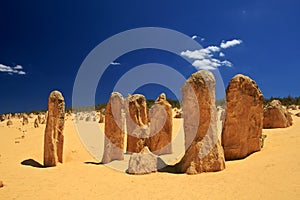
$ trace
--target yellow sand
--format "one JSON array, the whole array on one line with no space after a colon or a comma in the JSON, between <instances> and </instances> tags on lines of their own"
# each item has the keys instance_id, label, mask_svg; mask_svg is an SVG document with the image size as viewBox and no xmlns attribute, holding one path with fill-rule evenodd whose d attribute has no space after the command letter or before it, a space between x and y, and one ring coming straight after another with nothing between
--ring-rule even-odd
<instances>
[{"instance_id":1,"label":"yellow sand","mask_svg":"<svg viewBox=\"0 0 300 200\"><path fill-rule=\"evenodd\" d=\"M84 162L97 162L85 149L80 141L75 127L71 119L66 120L65 135L65 144L64 163L54 168L41 168L30 166L34 164L43 163L43 138L45 125L33 129L33 118L28 125L22 128L20 120L13 120L13 127L6 127L6 121L0 123L0 179L5 185L0 191L0 199L102 199L300 199L300 158L299 154L300 140L300 118L293 116L294 126L284 129L272 129L262 131L267 135L264 148L259 152L251 155L245 159L236 161L226 162L226 170L215 173L208 173L190 176L183 174L155 173L147 175L133 176L109 168L103 165L88 164ZM178 128L179 120L174 120L174 125ZM22 140L23 130L27 130L26 136Z\"/></svg>"}]
</instances>

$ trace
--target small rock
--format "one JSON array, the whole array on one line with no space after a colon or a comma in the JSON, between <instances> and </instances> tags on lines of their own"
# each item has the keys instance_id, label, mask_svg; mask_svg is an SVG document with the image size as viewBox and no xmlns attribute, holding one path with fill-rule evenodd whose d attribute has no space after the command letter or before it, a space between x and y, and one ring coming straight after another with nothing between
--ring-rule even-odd
<instances>
[{"instance_id":1,"label":"small rock","mask_svg":"<svg viewBox=\"0 0 300 200\"><path fill-rule=\"evenodd\" d=\"M128 173L131 174L147 174L158 171L157 170L157 156L150 152L151 151L147 148L149 147L144 147L140 153L133 153L130 158L129 162Z\"/></svg>"},{"instance_id":2,"label":"small rock","mask_svg":"<svg viewBox=\"0 0 300 200\"><path fill-rule=\"evenodd\" d=\"M300 117L300 113L296 113L298 114L295 114L295 116Z\"/></svg>"},{"instance_id":3,"label":"small rock","mask_svg":"<svg viewBox=\"0 0 300 200\"><path fill-rule=\"evenodd\" d=\"M0 181L0 188L4 187L4 185L2 181Z\"/></svg>"}]
</instances>

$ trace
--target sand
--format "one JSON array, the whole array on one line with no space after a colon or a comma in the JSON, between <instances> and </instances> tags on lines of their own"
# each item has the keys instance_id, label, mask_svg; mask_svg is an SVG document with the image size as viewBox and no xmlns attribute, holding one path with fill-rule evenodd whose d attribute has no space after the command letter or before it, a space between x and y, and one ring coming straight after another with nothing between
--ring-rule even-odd
<instances>
[{"instance_id":1,"label":"sand","mask_svg":"<svg viewBox=\"0 0 300 200\"><path fill-rule=\"evenodd\" d=\"M66 121L65 134L65 140L64 163L54 168L42 168L43 158L43 140L45 125L41 125L38 129L33 128L33 118L28 125L22 128L20 120L13 119L13 127L6 127L6 121L0 123L0 181L4 182L4 187L0 189L0 199L300 199L300 159L299 155L300 133L300 118L293 116L294 125L290 128L262 130L267 135L265 146L261 151L253 154L242 160L226 162L226 169L220 172L212 173L205 173L191 176L183 174L157 173L135 176L124 173L99 164L86 150L79 139L74 123L70 118ZM177 128L181 120L173 120ZM21 138L23 130L27 131L25 138Z\"/></svg>"}]
</instances>

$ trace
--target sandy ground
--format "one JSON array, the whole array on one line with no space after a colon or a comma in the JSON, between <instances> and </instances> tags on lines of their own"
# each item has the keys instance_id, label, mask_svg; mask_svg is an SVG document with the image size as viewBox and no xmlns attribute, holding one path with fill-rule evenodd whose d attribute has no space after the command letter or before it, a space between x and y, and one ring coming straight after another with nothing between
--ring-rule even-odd
<instances>
[{"instance_id":1,"label":"sandy ground","mask_svg":"<svg viewBox=\"0 0 300 200\"><path fill-rule=\"evenodd\" d=\"M267 136L263 150L242 160L226 162L226 169L222 172L198 174L193 176L182 174L157 173L135 176L124 173L99 164L85 149L80 140L73 122L70 118L66 121L65 134L65 144L64 163L54 168L40 168L43 161L43 138L45 125L33 129L33 118L28 125L22 128L20 120L13 120L14 126L6 127L6 121L0 123L0 180L4 182L4 187L0 189L0 199L300 199L300 159L299 155L300 139L300 118L293 116L294 125L290 128L262 130ZM176 131L181 120L174 120L175 129ZM24 139L20 138L26 129L26 135Z\"/></svg>"}]
</instances>

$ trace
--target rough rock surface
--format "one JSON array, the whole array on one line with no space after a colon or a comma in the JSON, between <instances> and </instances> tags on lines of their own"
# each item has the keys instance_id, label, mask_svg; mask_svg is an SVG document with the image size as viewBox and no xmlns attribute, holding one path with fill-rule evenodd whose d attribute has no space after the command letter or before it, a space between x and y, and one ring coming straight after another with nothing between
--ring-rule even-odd
<instances>
[{"instance_id":1,"label":"rough rock surface","mask_svg":"<svg viewBox=\"0 0 300 200\"><path fill-rule=\"evenodd\" d=\"M272 102L267 105L264 109L264 114L263 127L266 128L285 128L291 126L293 121L290 113L284 108L279 100L273 100Z\"/></svg>"},{"instance_id":2,"label":"rough rock surface","mask_svg":"<svg viewBox=\"0 0 300 200\"><path fill-rule=\"evenodd\" d=\"M154 172L158 171L157 170L157 156L150 152L151 151L147 148L149 147L144 147L140 153L133 153L130 158L129 162L128 171L126 171L130 174L146 174Z\"/></svg>"},{"instance_id":3,"label":"rough rock surface","mask_svg":"<svg viewBox=\"0 0 300 200\"><path fill-rule=\"evenodd\" d=\"M222 136L222 143L226 160L240 159L244 158L254 152L261 150L261 142L263 123L263 105L264 99L263 95L255 82L250 78L246 76L239 74L232 78L226 90L226 115L225 122L223 127Z\"/></svg>"},{"instance_id":4,"label":"rough rock surface","mask_svg":"<svg viewBox=\"0 0 300 200\"><path fill-rule=\"evenodd\" d=\"M132 95L129 95L126 99L125 104L126 116L127 138L127 153L139 153L143 147L146 141L147 133L148 120L147 111L146 100L144 96L140 94L136 94Z\"/></svg>"},{"instance_id":5,"label":"rough rock surface","mask_svg":"<svg viewBox=\"0 0 300 200\"><path fill-rule=\"evenodd\" d=\"M176 171L191 174L195 174L205 172L210 172L223 170L225 167L225 163L223 150L217 134L217 113L215 103L215 79L212 73L206 70L202 70L192 74L181 89L183 98L182 105L184 122L185 142L185 154L181 161L175 166Z\"/></svg>"},{"instance_id":6,"label":"rough rock surface","mask_svg":"<svg viewBox=\"0 0 300 200\"><path fill-rule=\"evenodd\" d=\"M149 147L150 151L157 155L167 154L171 154L172 152L172 107L169 103L166 98L166 96L163 92L157 99L155 102L154 106L151 108L150 113L151 122L150 125L150 137L148 141L147 139L147 146Z\"/></svg>"},{"instance_id":7,"label":"rough rock surface","mask_svg":"<svg viewBox=\"0 0 300 200\"><path fill-rule=\"evenodd\" d=\"M116 92L113 92L110 97L110 99L106 107L105 119L105 139L104 154L102 159L102 163L108 163L114 160L123 160L124 158L123 152L124 148L125 132L124 134L125 118L123 114L124 112L124 100L121 94Z\"/></svg>"},{"instance_id":8,"label":"rough rock surface","mask_svg":"<svg viewBox=\"0 0 300 200\"><path fill-rule=\"evenodd\" d=\"M58 91L52 91L49 97L48 104L48 113L46 126L44 138L44 165L45 167L49 167L56 166L58 162L62 163L63 161L63 151L64 137L63 133L64 129L65 109L65 105L64 98L60 92Z\"/></svg>"}]
</instances>

